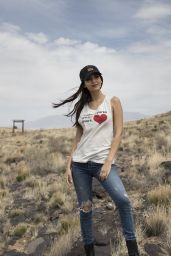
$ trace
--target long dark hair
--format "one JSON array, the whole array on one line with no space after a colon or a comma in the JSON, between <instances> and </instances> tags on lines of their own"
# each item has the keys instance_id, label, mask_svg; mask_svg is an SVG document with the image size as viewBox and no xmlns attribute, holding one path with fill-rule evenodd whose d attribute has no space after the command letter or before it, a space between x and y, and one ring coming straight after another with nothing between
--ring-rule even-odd
<instances>
[{"instance_id":1,"label":"long dark hair","mask_svg":"<svg viewBox=\"0 0 171 256\"><path fill-rule=\"evenodd\" d=\"M91 95L87 88L84 87L84 81L82 81L78 90L72 95L66 99L64 100L60 103L51 103L53 104L52 107L55 108L59 107L69 102L74 101L79 95L80 97L80 98L75 104L73 110L66 115L65 116L69 117L70 115L72 119L72 117L75 113L76 111L76 115L75 122L72 127L74 126L78 126L80 125L78 121L80 114L85 104L91 101ZM100 76L102 83L100 88L100 90L103 84L103 78L101 74L100 75Z\"/></svg>"}]
</instances>

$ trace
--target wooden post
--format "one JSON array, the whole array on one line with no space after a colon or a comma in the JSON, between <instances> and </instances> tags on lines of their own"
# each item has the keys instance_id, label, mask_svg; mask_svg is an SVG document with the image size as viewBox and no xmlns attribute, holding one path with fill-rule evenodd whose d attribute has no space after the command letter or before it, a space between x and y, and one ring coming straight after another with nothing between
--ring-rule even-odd
<instances>
[{"instance_id":1,"label":"wooden post","mask_svg":"<svg viewBox=\"0 0 171 256\"><path fill-rule=\"evenodd\" d=\"M13 120L13 125L12 134L16 133L15 132L15 128L16 130L17 126L15 126L16 121L17 122L22 123L22 133L24 133L24 121L26 120Z\"/></svg>"}]
</instances>

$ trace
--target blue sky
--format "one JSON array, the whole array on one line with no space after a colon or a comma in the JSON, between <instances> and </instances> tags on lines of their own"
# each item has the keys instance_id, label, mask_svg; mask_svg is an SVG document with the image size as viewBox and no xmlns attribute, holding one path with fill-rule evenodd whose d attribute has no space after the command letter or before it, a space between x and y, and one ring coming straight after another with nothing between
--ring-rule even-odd
<instances>
[{"instance_id":1,"label":"blue sky","mask_svg":"<svg viewBox=\"0 0 171 256\"><path fill-rule=\"evenodd\" d=\"M1 110L0 121L0 126L12 125L12 119L24 119L28 121L37 119L44 116L66 113L71 109L66 106L55 109L51 108L51 102L58 102L74 93L80 85L79 72L82 67L88 64L97 65L104 77L102 92L120 98L124 112L131 111L149 115L159 114L170 110L171 88L170 84L171 78L171 1L135 0L95 0L89 1L63 0L0 0L0 68L1 72L0 81L0 106Z\"/></svg>"}]
</instances>

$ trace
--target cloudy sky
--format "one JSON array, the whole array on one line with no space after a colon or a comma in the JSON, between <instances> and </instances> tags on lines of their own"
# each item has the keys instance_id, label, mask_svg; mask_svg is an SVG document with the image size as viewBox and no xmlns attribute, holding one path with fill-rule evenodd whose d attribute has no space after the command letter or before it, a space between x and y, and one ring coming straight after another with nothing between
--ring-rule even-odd
<instances>
[{"instance_id":1,"label":"cloudy sky","mask_svg":"<svg viewBox=\"0 0 171 256\"><path fill-rule=\"evenodd\" d=\"M35 120L48 115L65 114L72 109L67 105L57 108L52 108L52 102L58 102L73 94L80 86L79 73L80 69L86 65L91 64L96 65L103 75L104 81L102 92L120 98L124 112L133 111L148 115L159 114L170 110L171 86L171 0L88 0L84 1L68 0L0 0L0 122L0 126L12 125L12 119L23 119L27 121Z\"/></svg>"}]
</instances>

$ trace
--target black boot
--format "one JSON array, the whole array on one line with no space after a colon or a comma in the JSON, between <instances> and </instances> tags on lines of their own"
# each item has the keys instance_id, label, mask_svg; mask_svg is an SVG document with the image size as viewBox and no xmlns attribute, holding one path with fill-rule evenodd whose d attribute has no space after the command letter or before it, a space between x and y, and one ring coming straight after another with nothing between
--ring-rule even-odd
<instances>
[{"instance_id":1,"label":"black boot","mask_svg":"<svg viewBox=\"0 0 171 256\"><path fill-rule=\"evenodd\" d=\"M86 256L95 256L94 246L94 242L93 242L89 244L85 244L84 247L85 248Z\"/></svg>"},{"instance_id":2,"label":"black boot","mask_svg":"<svg viewBox=\"0 0 171 256\"><path fill-rule=\"evenodd\" d=\"M128 255L131 256L140 256L138 249L137 242L136 240L126 240L126 244L128 251Z\"/></svg>"}]
</instances>

